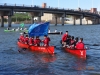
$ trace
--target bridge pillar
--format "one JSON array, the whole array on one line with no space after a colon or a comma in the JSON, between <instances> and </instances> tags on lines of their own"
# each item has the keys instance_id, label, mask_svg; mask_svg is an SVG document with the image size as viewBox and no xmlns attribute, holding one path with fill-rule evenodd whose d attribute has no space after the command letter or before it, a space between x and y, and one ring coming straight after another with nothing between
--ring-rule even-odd
<instances>
[{"instance_id":1,"label":"bridge pillar","mask_svg":"<svg viewBox=\"0 0 100 75\"><path fill-rule=\"evenodd\" d=\"M96 24L99 24L99 19L97 17L96 21Z\"/></svg>"},{"instance_id":2,"label":"bridge pillar","mask_svg":"<svg viewBox=\"0 0 100 75\"><path fill-rule=\"evenodd\" d=\"M88 20L86 20L87 24L88 26Z\"/></svg>"},{"instance_id":3,"label":"bridge pillar","mask_svg":"<svg viewBox=\"0 0 100 75\"><path fill-rule=\"evenodd\" d=\"M80 16L80 25L82 25L82 22L83 16Z\"/></svg>"},{"instance_id":4,"label":"bridge pillar","mask_svg":"<svg viewBox=\"0 0 100 75\"><path fill-rule=\"evenodd\" d=\"M62 17L62 26L64 26L64 17Z\"/></svg>"},{"instance_id":5,"label":"bridge pillar","mask_svg":"<svg viewBox=\"0 0 100 75\"><path fill-rule=\"evenodd\" d=\"M100 21L99 23L100 19L98 19L98 24L100 24Z\"/></svg>"},{"instance_id":6,"label":"bridge pillar","mask_svg":"<svg viewBox=\"0 0 100 75\"><path fill-rule=\"evenodd\" d=\"M92 23L94 26L95 22L95 19L96 18L92 19Z\"/></svg>"},{"instance_id":7,"label":"bridge pillar","mask_svg":"<svg viewBox=\"0 0 100 75\"><path fill-rule=\"evenodd\" d=\"M41 16L38 16L38 23L42 22L41 21Z\"/></svg>"},{"instance_id":8,"label":"bridge pillar","mask_svg":"<svg viewBox=\"0 0 100 75\"><path fill-rule=\"evenodd\" d=\"M8 27L11 27L11 16L8 16Z\"/></svg>"},{"instance_id":9,"label":"bridge pillar","mask_svg":"<svg viewBox=\"0 0 100 75\"><path fill-rule=\"evenodd\" d=\"M1 16L1 27L4 27L4 16Z\"/></svg>"},{"instance_id":10,"label":"bridge pillar","mask_svg":"<svg viewBox=\"0 0 100 75\"><path fill-rule=\"evenodd\" d=\"M99 18L98 20L98 25L99 23Z\"/></svg>"},{"instance_id":11,"label":"bridge pillar","mask_svg":"<svg viewBox=\"0 0 100 75\"><path fill-rule=\"evenodd\" d=\"M55 26L57 26L57 16L55 16Z\"/></svg>"},{"instance_id":12,"label":"bridge pillar","mask_svg":"<svg viewBox=\"0 0 100 75\"><path fill-rule=\"evenodd\" d=\"M34 21L34 16L32 16L31 18L31 22L33 25Z\"/></svg>"},{"instance_id":13,"label":"bridge pillar","mask_svg":"<svg viewBox=\"0 0 100 75\"><path fill-rule=\"evenodd\" d=\"M76 19L73 15L73 25L76 25Z\"/></svg>"}]
</instances>

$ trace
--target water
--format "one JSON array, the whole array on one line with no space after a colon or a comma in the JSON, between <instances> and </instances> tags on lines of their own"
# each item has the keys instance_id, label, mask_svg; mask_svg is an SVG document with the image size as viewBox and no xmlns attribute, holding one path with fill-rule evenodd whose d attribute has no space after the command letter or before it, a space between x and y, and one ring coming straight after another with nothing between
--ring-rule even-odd
<instances>
[{"instance_id":1,"label":"water","mask_svg":"<svg viewBox=\"0 0 100 75\"><path fill-rule=\"evenodd\" d=\"M83 26L78 25L74 26L72 25L60 26L62 25L55 26L51 25L53 26L50 26L51 31L54 31L56 28L59 32L60 31L66 32L64 31L68 30L70 35L78 36L79 37L83 37L84 39L85 46L91 47L90 48L90 50L87 50L87 58L86 60L80 59L68 53L64 52L61 48L60 42L59 42L61 39L61 35L49 35L51 39L51 40L50 44L56 46L55 50L56 54L53 56L41 54L35 53L30 52L26 50L27 51L22 51L20 54L18 51L19 48L17 46L17 38L19 37L19 33L21 32L4 32L4 29L6 29L6 27L2 28L0 28L0 63L0 75L16 75L14 74L23 75L58 75L100 75L100 59L99 61L100 55L100 25L81 25ZM17 25L13 25L14 28L16 28L19 26ZM28 27L28 25L25 26Z\"/></svg>"}]
</instances>

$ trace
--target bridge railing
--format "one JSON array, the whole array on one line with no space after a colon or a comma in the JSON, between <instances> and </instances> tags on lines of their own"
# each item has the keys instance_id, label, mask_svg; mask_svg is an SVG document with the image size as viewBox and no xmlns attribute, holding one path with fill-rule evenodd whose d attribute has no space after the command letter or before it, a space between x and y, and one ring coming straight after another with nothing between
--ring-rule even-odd
<instances>
[{"instance_id":1,"label":"bridge railing","mask_svg":"<svg viewBox=\"0 0 100 75\"><path fill-rule=\"evenodd\" d=\"M98 13L94 13L89 11L90 10L84 9L80 9L82 10L77 9L73 9L67 8L68 9L55 7L48 6L45 8L51 9L62 10L66 10L75 11L88 13L100 15ZM34 7L43 8L40 6L34 5L30 5L20 4L16 4L4 3L0 3L0 5L5 6L16 6L29 7Z\"/></svg>"}]
</instances>

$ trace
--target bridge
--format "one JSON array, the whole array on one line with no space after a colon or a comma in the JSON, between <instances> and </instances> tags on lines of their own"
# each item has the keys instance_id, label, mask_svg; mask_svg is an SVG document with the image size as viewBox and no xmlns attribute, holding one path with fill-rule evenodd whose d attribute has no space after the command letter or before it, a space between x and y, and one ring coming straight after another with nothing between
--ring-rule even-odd
<instances>
[{"instance_id":1,"label":"bridge","mask_svg":"<svg viewBox=\"0 0 100 75\"><path fill-rule=\"evenodd\" d=\"M31 14L32 20L31 18L33 24L34 22L34 17L38 17L38 22L41 22L41 16L43 16L45 12L46 13L52 13L54 18L55 18L55 25L57 25L57 18L60 17L62 18L62 25L64 25L64 18L68 15L72 15L73 17L73 24L75 25L76 24L75 20L78 19L80 19L80 25L82 25L82 19L85 18L87 19L87 23L88 25L88 20L91 20L92 22L92 24L99 24L100 22L100 15L98 14L85 11L81 10L66 9L62 8L64 9L61 9L48 7L48 9L46 6L42 7L34 6L30 5L32 6L24 6L26 5L20 6L15 5L17 4L12 5L8 5L5 3L4 5L0 5L0 9L1 23L1 27L4 27L4 16L8 16L8 27L11 27L11 16L15 15L14 14L14 12L29 12Z\"/></svg>"}]
</instances>

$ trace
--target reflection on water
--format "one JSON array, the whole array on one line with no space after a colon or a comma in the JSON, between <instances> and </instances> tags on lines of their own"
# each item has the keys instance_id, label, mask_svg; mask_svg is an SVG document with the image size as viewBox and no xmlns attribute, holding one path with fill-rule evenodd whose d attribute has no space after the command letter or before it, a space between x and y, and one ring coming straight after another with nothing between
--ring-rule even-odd
<instances>
[{"instance_id":1,"label":"reflection on water","mask_svg":"<svg viewBox=\"0 0 100 75\"><path fill-rule=\"evenodd\" d=\"M17 74L21 75L19 74L25 75L23 74L34 75L99 75L100 73L100 53L100 40L99 42L100 36L99 34L100 30L100 26L98 25L86 25L78 26L80 25L72 26L73 25L62 26L58 25L60 26L50 26L51 31L54 31L56 28L59 32L60 31L66 32L64 31L68 30L70 35L72 35L76 37L83 37L85 45L89 47L91 49L87 50L87 56L86 60L80 59L62 50L60 42L62 36L60 35L49 35L49 36L51 39L50 45L56 46L55 51L56 54L53 56L40 53L34 53L27 50L23 51L19 53L18 50L19 48L17 46L17 38L19 37L19 33L21 32L6 32L2 31L6 28L0 28L0 48L0 73L1 75L8 74L6 75L13 74L11 75ZM17 26L19 25L14 25L15 28L19 27ZM28 26L29 25L25 26L28 27ZM43 39L43 37L40 38Z\"/></svg>"}]
</instances>

